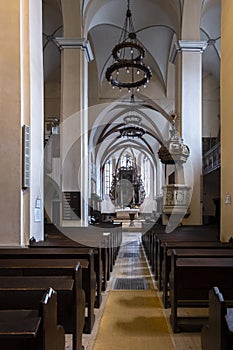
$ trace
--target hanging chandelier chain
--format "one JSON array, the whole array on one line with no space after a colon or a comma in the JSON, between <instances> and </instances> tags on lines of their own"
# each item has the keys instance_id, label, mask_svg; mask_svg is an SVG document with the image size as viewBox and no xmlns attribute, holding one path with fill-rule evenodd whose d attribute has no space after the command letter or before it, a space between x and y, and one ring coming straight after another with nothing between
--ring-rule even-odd
<instances>
[{"instance_id":1,"label":"hanging chandelier chain","mask_svg":"<svg viewBox=\"0 0 233 350\"><path fill-rule=\"evenodd\" d=\"M124 42L127 40L128 34L128 17L126 16L123 28L122 29L121 35L119 41L119 43Z\"/></svg>"},{"instance_id":2,"label":"hanging chandelier chain","mask_svg":"<svg viewBox=\"0 0 233 350\"><path fill-rule=\"evenodd\" d=\"M120 38L118 44L113 47L112 52L113 64L107 68L106 73L106 78L113 88L117 87L121 90L123 88L127 88L129 93L135 88L139 91L139 87L142 86L146 87L152 75L150 67L145 65L143 61L145 54L145 50L143 46L138 42L133 23L131 10L130 9L130 0L128 0L128 5L125 19Z\"/></svg>"},{"instance_id":3,"label":"hanging chandelier chain","mask_svg":"<svg viewBox=\"0 0 233 350\"><path fill-rule=\"evenodd\" d=\"M118 43L127 41L127 39L130 39L130 41L135 40L136 36L134 26L132 19L132 14L130 8L130 1L128 1L128 6L126 14L126 17L124 22L124 26L123 26L121 35ZM130 37L133 36L133 38Z\"/></svg>"}]
</instances>

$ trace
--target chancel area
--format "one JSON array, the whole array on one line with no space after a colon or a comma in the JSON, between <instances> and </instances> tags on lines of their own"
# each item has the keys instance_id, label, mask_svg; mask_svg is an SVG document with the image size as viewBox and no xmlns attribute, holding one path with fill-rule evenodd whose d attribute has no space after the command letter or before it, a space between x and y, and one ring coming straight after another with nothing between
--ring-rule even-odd
<instances>
[{"instance_id":1,"label":"chancel area","mask_svg":"<svg viewBox=\"0 0 233 350\"><path fill-rule=\"evenodd\" d=\"M233 13L233 0L77 0L0 0L1 51L0 60L1 79L0 86L1 119L0 238L0 348L8 349L65 350L153 349L172 350L229 350L233 348L233 245L232 197L233 193L232 131Z\"/></svg>"}]
</instances>

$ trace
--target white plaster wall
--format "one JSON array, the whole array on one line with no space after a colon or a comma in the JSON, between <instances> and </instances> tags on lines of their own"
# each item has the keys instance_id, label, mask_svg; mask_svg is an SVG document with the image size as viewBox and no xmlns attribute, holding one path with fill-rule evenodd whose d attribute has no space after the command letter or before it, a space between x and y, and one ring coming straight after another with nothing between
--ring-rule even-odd
<instances>
[{"instance_id":1,"label":"white plaster wall","mask_svg":"<svg viewBox=\"0 0 233 350\"><path fill-rule=\"evenodd\" d=\"M0 3L0 34L1 44L0 67L0 110L1 108L0 121L1 126L0 131L1 140L0 147L1 171L0 182L0 245L16 245L20 244L20 239L21 199L21 118L20 95L20 1L14 1L2 0Z\"/></svg>"},{"instance_id":2,"label":"white plaster wall","mask_svg":"<svg viewBox=\"0 0 233 350\"><path fill-rule=\"evenodd\" d=\"M233 4L232 0L224 0L222 3L222 7L221 50L221 91L220 89L221 97L221 205L221 229L220 236L222 241L228 241L230 237L233 237L233 206L233 183L232 179L233 175L233 168L232 155L233 143L232 130L233 126L232 111L232 103L233 81L232 77L233 73L233 44L232 40L233 30L232 24L233 16ZM225 197L227 194L231 196L231 204L225 204Z\"/></svg>"},{"instance_id":3,"label":"white plaster wall","mask_svg":"<svg viewBox=\"0 0 233 350\"><path fill-rule=\"evenodd\" d=\"M220 111L219 84L213 76L209 74L204 74L203 79L203 107L202 105L203 110L203 114L202 137L218 137L220 124Z\"/></svg>"}]
</instances>

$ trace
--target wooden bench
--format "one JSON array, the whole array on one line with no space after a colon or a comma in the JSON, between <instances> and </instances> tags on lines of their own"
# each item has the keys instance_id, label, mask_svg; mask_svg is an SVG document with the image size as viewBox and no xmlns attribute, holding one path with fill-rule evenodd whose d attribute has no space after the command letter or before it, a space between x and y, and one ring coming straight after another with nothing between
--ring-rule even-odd
<instances>
[{"instance_id":1,"label":"wooden bench","mask_svg":"<svg viewBox=\"0 0 233 350\"><path fill-rule=\"evenodd\" d=\"M156 224L149 230L144 234L142 238L142 242L144 246L148 260L155 275L155 279L159 280L161 266L161 260L163 257L163 250L161 246L160 242L168 240L169 241L219 241L219 234L217 226L199 225L181 226L177 227L174 231L170 233L166 233L166 226Z\"/></svg>"},{"instance_id":2,"label":"wooden bench","mask_svg":"<svg viewBox=\"0 0 233 350\"><path fill-rule=\"evenodd\" d=\"M90 231L93 232L93 229L100 233L100 231L103 238L103 243L100 244L107 250L109 254L110 272L111 272L117 256L122 240L122 223L116 223L104 222L92 225L89 226L88 230L92 230ZM93 235L93 233L90 234Z\"/></svg>"},{"instance_id":3,"label":"wooden bench","mask_svg":"<svg viewBox=\"0 0 233 350\"><path fill-rule=\"evenodd\" d=\"M158 276L157 265L155 259L157 255L157 237L159 233L164 234L164 226L159 225L155 224L153 226L149 226L147 229L147 225L143 224L143 230L145 231L142 236L142 243L144 247L147 258L152 270L153 271L155 275L155 279L157 280Z\"/></svg>"},{"instance_id":4,"label":"wooden bench","mask_svg":"<svg viewBox=\"0 0 233 350\"><path fill-rule=\"evenodd\" d=\"M108 281L110 277L109 277L116 259L122 239L122 229L121 225L109 224L108 225L104 224L105 225L91 225L87 228L83 228L78 230L76 229L72 230L68 229L64 231L65 235L71 239L79 240L79 237L85 237L83 243L91 247L101 247L103 268L104 276L103 275L104 281ZM106 267L105 262L108 262Z\"/></svg>"},{"instance_id":5,"label":"wooden bench","mask_svg":"<svg viewBox=\"0 0 233 350\"><path fill-rule=\"evenodd\" d=\"M82 284L86 294L86 302L92 305L93 303L93 297L94 299L94 305L96 302L96 298L95 294L96 288L96 277L94 269L94 253L92 249L88 248L64 247L50 247L46 249L37 247L37 248L30 247L32 248L0 248L0 259L18 258L23 259L40 259L75 259L81 261L84 268L83 269L82 278L83 276ZM87 265L85 261L89 261ZM97 297L99 295L97 291ZM92 311L92 306L90 306L90 307Z\"/></svg>"},{"instance_id":6,"label":"wooden bench","mask_svg":"<svg viewBox=\"0 0 233 350\"><path fill-rule=\"evenodd\" d=\"M45 248L4 248L0 249L0 259L15 259L13 258L22 259L57 259L58 261L65 260L73 259L74 263L80 261L83 268L82 275L82 285L86 295L86 301L88 309L88 315L85 328L85 333L90 333L92 329L94 322L94 309L96 298L96 277L94 269L94 254L92 249L88 248L81 248L77 249L74 247L69 248L63 247L65 248L60 247L58 248L54 247L52 248ZM55 269L52 274L56 273L60 274L64 271L59 271Z\"/></svg>"},{"instance_id":7,"label":"wooden bench","mask_svg":"<svg viewBox=\"0 0 233 350\"><path fill-rule=\"evenodd\" d=\"M109 232L107 237L102 227L74 228L59 228L52 224L46 224L46 230L45 241L39 242L31 241L30 247L39 248L51 247L62 248L92 248L94 252L94 268L96 275L96 298L95 307L100 307L102 299L102 291L106 290L108 280L109 280L118 249L115 246L121 242L121 230L114 228L106 228Z\"/></svg>"},{"instance_id":8,"label":"wooden bench","mask_svg":"<svg viewBox=\"0 0 233 350\"><path fill-rule=\"evenodd\" d=\"M57 324L57 294L52 288L48 288L46 292L43 295L40 302L37 302L36 308L30 309L0 310L0 348L7 350L26 350L30 349L37 350L64 350L65 346L65 336L63 327ZM25 304L27 306L26 301Z\"/></svg>"},{"instance_id":9,"label":"wooden bench","mask_svg":"<svg viewBox=\"0 0 233 350\"><path fill-rule=\"evenodd\" d=\"M158 273L157 259L158 251L158 237L168 237L176 235L181 236L186 235L189 237L194 237L195 241L197 236L198 241L200 236L206 237L205 239L210 241L215 240L213 241L219 240L219 235L218 228L215 226L209 225L211 226L205 225L191 225L179 226L174 229L172 233L166 233L167 226L162 225L155 223L154 225L149 227L147 231L143 233L142 240L143 245L149 262L151 266L152 270L155 274L155 278L157 279Z\"/></svg>"},{"instance_id":10,"label":"wooden bench","mask_svg":"<svg viewBox=\"0 0 233 350\"><path fill-rule=\"evenodd\" d=\"M171 315L170 317L172 328L174 332L185 331L200 331L202 326L206 323L206 317L184 317L178 316L178 309L184 307L208 307L208 294L210 289L217 285L221 288L227 301L233 301L233 258L225 258L220 257L216 258L180 258L172 255L171 263L170 284Z\"/></svg>"},{"instance_id":11,"label":"wooden bench","mask_svg":"<svg viewBox=\"0 0 233 350\"><path fill-rule=\"evenodd\" d=\"M66 275L72 276L74 267L80 263L82 270L82 278L79 284L84 291L87 308L87 314L85 322L84 332L89 334L92 330L95 318L94 310L95 294L95 275L93 269L93 259L92 262L92 268L90 268L89 261L86 259L77 259L67 258L63 259L60 255L56 258L49 256L49 252L46 250L46 255L40 255L39 253L34 255L29 253L26 258L23 254L13 255L10 253L14 258L10 258L6 253L4 259L2 254L0 254L0 276L68 276ZM93 253L89 256L93 258ZM20 248L16 251L20 252ZM31 251L27 247L26 250Z\"/></svg>"},{"instance_id":12,"label":"wooden bench","mask_svg":"<svg viewBox=\"0 0 233 350\"><path fill-rule=\"evenodd\" d=\"M216 286L209 291L209 314L208 323L202 327L201 334L201 340L202 350L229 350L233 349L233 308L228 308L222 294Z\"/></svg>"},{"instance_id":13,"label":"wooden bench","mask_svg":"<svg viewBox=\"0 0 233 350\"><path fill-rule=\"evenodd\" d=\"M12 309L16 308L21 309L25 308L25 304L30 308L35 307L42 294L47 287L50 286L57 292L58 306L58 321L64 327L66 334L73 334L73 350L82 350L82 337L85 321L85 297L84 292L82 289L82 272L80 262L73 269L73 275L55 276L31 276L27 275L6 276L0 276L0 309L9 308L7 309Z\"/></svg>"},{"instance_id":14,"label":"wooden bench","mask_svg":"<svg viewBox=\"0 0 233 350\"><path fill-rule=\"evenodd\" d=\"M56 226L52 225L48 225L46 231L50 231L45 234L45 241L36 242L32 239L30 242L29 248L60 248L60 249L64 248L69 249L67 248L80 249L92 249L94 254L94 269L96 276L96 298L95 307L99 308L101 304L102 298L101 292L102 290L102 280L104 272L105 272L102 261L102 256L103 252L100 246L91 247L90 245L85 245L71 239L62 233ZM85 242L87 243L86 239L89 240L86 237Z\"/></svg>"},{"instance_id":15,"label":"wooden bench","mask_svg":"<svg viewBox=\"0 0 233 350\"><path fill-rule=\"evenodd\" d=\"M69 245L69 241L64 245L57 245L53 241L53 245L44 247L38 247L34 246L30 247L30 249L34 248L33 252L38 249L38 250L42 255L44 249L44 254L48 255L53 250L55 254L60 252L66 254L71 257L72 255L81 258L79 259L86 258L86 254L89 254L91 248L93 257L90 257L90 266L91 274L90 276L92 280L90 282L92 286L95 290L95 293L92 289L92 293L95 294L94 304L94 307L99 308L101 304L102 300L102 284L103 266L101 256L102 252L100 247L96 248L92 248L83 246L75 246ZM86 283L86 277L84 276L85 280L84 283ZM95 285L93 279L93 278L95 278Z\"/></svg>"},{"instance_id":16,"label":"wooden bench","mask_svg":"<svg viewBox=\"0 0 233 350\"><path fill-rule=\"evenodd\" d=\"M192 228L180 231L174 231L174 233L168 234L161 234L157 235L156 240L157 241L156 246L157 251L155 260L156 262L157 275L157 279L159 284L159 289L161 289L162 269L163 260L164 254L164 244L174 242L175 244L179 242L207 242L206 245L213 244L210 242L221 243L216 238L215 232L211 233L208 229L206 232L204 228Z\"/></svg>"},{"instance_id":17,"label":"wooden bench","mask_svg":"<svg viewBox=\"0 0 233 350\"><path fill-rule=\"evenodd\" d=\"M218 256L227 257L233 257L233 248L232 244L227 243L213 242L207 242L165 242L163 246L163 252L164 256L162 262L162 270L160 274L161 276L159 279L159 290L162 290L163 296L163 302L165 308L169 307L168 292L169 279L169 275L171 270L171 255L174 254L181 257L220 257Z\"/></svg>"},{"instance_id":18,"label":"wooden bench","mask_svg":"<svg viewBox=\"0 0 233 350\"><path fill-rule=\"evenodd\" d=\"M94 249L99 247L103 248L109 256L109 260L112 266L114 263L121 244L122 238L122 226L117 224L105 223L106 224L90 225L87 227L58 227L53 224L47 224L45 227L45 231L46 233L44 242L36 242L35 245L54 243L54 239L59 240L63 244L89 247ZM108 238L106 242L106 233L108 233Z\"/></svg>"}]
</instances>

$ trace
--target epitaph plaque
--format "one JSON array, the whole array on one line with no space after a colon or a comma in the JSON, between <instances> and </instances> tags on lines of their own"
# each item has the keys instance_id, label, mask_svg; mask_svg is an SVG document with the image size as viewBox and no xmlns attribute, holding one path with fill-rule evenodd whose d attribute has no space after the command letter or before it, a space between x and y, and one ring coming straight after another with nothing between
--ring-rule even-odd
<instances>
[{"instance_id":1,"label":"epitaph plaque","mask_svg":"<svg viewBox=\"0 0 233 350\"><path fill-rule=\"evenodd\" d=\"M22 163L23 168L22 175L22 185L23 189L26 189L30 187L30 140L30 126L28 125L24 125L22 129L23 132L22 137L22 147L23 145L22 154L23 158Z\"/></svg>"},{"instance_id":2,"label":"epitaph plaque","mask_svg":"<svg viewBox=\"0 0 233 350\"><path fill-rule=\"evenodd\" d=\"M74 191L70 192L66 191L67 192L63 192L62 205L62 212L63 220L80 220L81 218L81 196L80 192L76 192Z\"/></svg>"}]
</instances>

